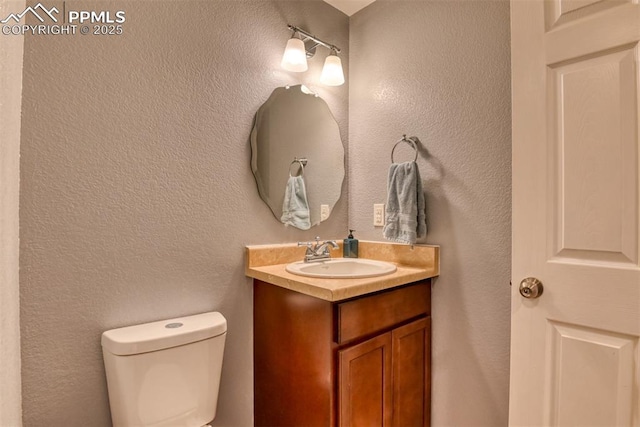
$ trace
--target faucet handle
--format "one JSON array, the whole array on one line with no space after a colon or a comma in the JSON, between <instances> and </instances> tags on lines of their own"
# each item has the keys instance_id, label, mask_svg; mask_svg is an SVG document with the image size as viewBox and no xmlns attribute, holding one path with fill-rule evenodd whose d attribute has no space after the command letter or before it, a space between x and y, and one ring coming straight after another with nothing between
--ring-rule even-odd
<instances>
[{"instance_id":1,"label":"faucet handle","mask_svg":"<svg viewBox=\"0 0 640 427\"><path fill-rule=\"evenodd\" d=\"M306 254L308 255L313 253L313 243L311 242L299 242L297 243L298 247L304 246L305 248L306 246Z\"/></svg>"}]
</instances>

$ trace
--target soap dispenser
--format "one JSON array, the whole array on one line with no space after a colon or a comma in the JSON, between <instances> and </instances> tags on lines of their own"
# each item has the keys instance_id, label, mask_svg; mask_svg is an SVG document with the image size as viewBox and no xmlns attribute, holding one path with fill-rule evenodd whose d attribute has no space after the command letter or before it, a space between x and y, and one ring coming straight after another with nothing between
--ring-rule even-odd
<instances>
[{"instance_id":1,"label":"soap dispenser","mask_svg":"<svg viewBox=\"0 0 640 427\"><path fill-rule=\"evenodd\" d=\"M358 258L358 241L352 234L355 230L349 229L349 235L343 241L343 258Z\"/></svg>"}]
</instances>

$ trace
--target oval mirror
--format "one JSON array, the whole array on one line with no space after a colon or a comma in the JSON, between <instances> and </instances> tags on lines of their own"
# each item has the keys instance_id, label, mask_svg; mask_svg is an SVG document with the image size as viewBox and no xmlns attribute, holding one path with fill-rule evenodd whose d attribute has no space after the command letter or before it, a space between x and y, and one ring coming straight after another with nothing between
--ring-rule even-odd
<instances>
[{"instance_id":1,"label":"oval mirror","mask_svg":"<svg viewBox=\"0 0 640 427\"><path fill-rule=\"evenodd\" d=\"M344 149L337 123L325 101L302 85L276 88L268 99L257 112L251 136L251 146L252 150L251 165L260 196L280 222L302 229L307 229L326 219L340 197L344 173Z\"/></svg>"}]
</instances>

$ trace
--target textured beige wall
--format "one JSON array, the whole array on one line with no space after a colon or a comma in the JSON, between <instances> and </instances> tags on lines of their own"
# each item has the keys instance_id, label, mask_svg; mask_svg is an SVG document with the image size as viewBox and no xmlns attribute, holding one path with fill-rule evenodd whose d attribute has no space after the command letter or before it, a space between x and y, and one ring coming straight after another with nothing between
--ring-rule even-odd
<instances>
[{"instance_id":1,"label":"textured beige wall","mask_svg":"<svg viewBox=\"0 0 640 427\"><path fill-rule=\"evenodd\" d=\"M427 194L429 229L427 242L441 245L441 275L435 282L433 293L433 426L494 426L508 425L510 263L510 108L509 3L505 1L379 1L350 18L350 96L349 219L360 238L383 240L381 229L372 227L373 204L386 201L386 176L393 144L403 133L418 136L428 151L419 158L419 165ZM398 152L397 160L409 160L407 151Z\"/></svg>"},{"instance_id":2,"label":"textured beige wall","mask_svg":"<svg viewBox=\"0 0 640 427\"><path fill-rule=\"evenodd\" d=\"M330 106L339 123L345 147L347 140L348 85L328 89L317 85L324 55L311 60L311 70L301 75L281 71L279 63L289 33L286 23L296 24L344 48L345 66L348 58L348 17L321 1L205 1L67 2L67 7L126 11L123 36L27 36L25 44L21 181L21 270L24 418L25 426L109 426L110 422L100 343L100 332L116 327L212 310L220 311L227 317L229 326L216 426L252 426L252 282L244 276L243 245L342 236L347 226L346 195L339 201L329 220L307 232L281 226L259 197L251 170L249 137L254 114L276 86L303 83L315 87Z\"/></svg>"},{"instance_id":3,"label":"textured beige wall","mask_svg":"<svg viewBox=\"0 0 640 427\"><path fill-rule=\"evenodd\" d=\"M19 219L18 215L19 197L20 112L22 83L23 36L4 36L0 37L0 426L12 427L21 426L20 334L19 311ZM21 12L25 6L24 1L1 1L0 6L0 19L4 19L8 14Z\"/></svg>"}]
</instances>

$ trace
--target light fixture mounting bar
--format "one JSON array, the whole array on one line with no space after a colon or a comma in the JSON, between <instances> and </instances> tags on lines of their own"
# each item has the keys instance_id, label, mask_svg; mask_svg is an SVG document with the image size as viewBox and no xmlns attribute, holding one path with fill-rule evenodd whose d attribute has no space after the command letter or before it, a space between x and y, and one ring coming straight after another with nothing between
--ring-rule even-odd
<instances>
[{"instance_id":1,"label":"light fixture mounting bar","mask_svg":"<svg viewBox=\"0 0 640 427\"><path fill-rule=\"evenodd\" d=\"M336 52L336 53L340 53L341 49L336 46L325 42L319 39L306 31L294 26L288 24L288 28L292 31L297 32L301 34L308 39L312 40L320 45L324 46L329 49Z\"/></svg>"}]
</instances>

